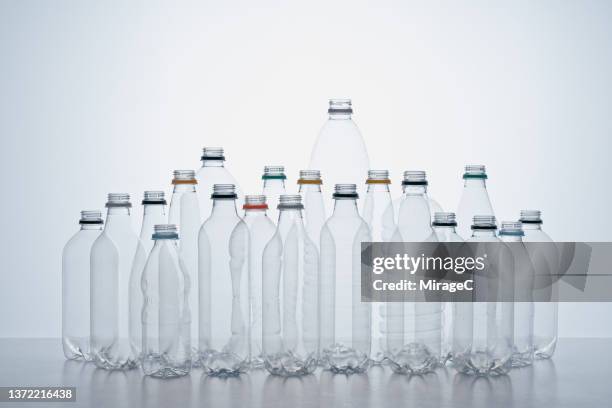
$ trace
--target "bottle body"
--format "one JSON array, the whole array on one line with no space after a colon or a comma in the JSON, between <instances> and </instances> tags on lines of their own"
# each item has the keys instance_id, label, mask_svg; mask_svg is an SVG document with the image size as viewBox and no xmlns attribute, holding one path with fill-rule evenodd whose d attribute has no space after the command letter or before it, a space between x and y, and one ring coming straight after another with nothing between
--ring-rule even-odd
<instances>
[{"instance_id":1,"label":"bottle body","mask_svg":"<svg viewBox=\"0 0 612 408\"><path fill-rule=\"evenodd\" d=\"M190 289L189 275L178 253L176 226L172 225L162 224L156 226L154 236L155 244L149 255L142 277L142 289L145 301L142 312L143 328L142 341L142 368L145 375L164 378L168 378L186 375L190 372L192 355L191 340L191 317L188 300Z\"/></svg>"},{"instance_id":2,"label":"bottle body","mask_svg":"<svg viewBox=\"0 0 612 408\"><path fill-rule=\"evenodd\" d=\"M125 194L109 195L107 222L103 232L93 244L91 254L91 346L96 366L106 369L129 369L137 367L140 354L141 342L141 327L138 319L133 319L143 307L129 294L134 292L134 287L140 283L140 276L136 276L133 266L136 263L141 266L144 251L138 237L131 228L129 195Z\"/></svg>"},{"instance_id":3,"label":"bottle body","mask_svg":"<svg viewBox=\"0 0 612 408\"><path fill-rule=\"evenodd\" d=\"M472 220L475 215L486 216L494 216L494 212L490 201L486 187L486 183L487 175L485 171L485 166L479 165L469 165L465 167L465 172L463 176L464 182L464 188L457 209L458 232L460 236L467 240L471 235L470 227Z\"/></svg>"},{"instance_id":4,"label":"bottle body","mask_svg":"<svg viewBox=\"0 0 612 408\"><path fill-rule=\"evenodd\" d=\"M81 228L65 245L62 255L62 343L64 355L68 359L82 359L90 362L93 358L90 352L90 254L92 246L102 231L103 222L99 211L82 211L81 216Z\"/></svg>"},{"instance_id":5,"label":"bottle body","mask_svg":"<svg viewBox=\"0 0 612 408\"><path fill-rule=\"evenodd\" d=\"M265 368L274 375L289 376L311 374L316 367L318 359L319 333L318 298L318 254L315 246L308 236L304 227L301 213L302 207L300 195L282 195L281 199L279 224L274 235L265 247L263 258L263 280L262 284L263 306L263 349Z\"/></svg>"},{"instance_id":6,"label":"bottle body","mask_svg":"<svg viewBox=\"0 0 612 408\"><path fill-rule=\"evenodd\" d=\"M320 285L321 291L319 297L321 325L321 361L324 367L334 372L347 373L363 372L368 368L371 348L371 308L369 303L361 301L361 243L371 241L371 235L368 226L358 213L356 202L357 194L355 185L340 185L336 186L334 212L324 225L321 234L321 260Z\"/></svg>"},{"instance_id":7,"label":"bottle body","mask_svg":"<svg viewBox=\"0 0 612 408\"><path fill-rule=\"evenodd\" d=\"M232 244L232 256L230 252L230 239L235 228L242 220L238 217L235 205L236 196L234 185L214 185L213 199L214 203L211 217L202 225L199 235L199 254L198 258L199 284L199 344L200 362L208 374L217 376L236 375L247 370L249 363L249 306L248 263L244 255L248 242L248 231L246 227L242 228L243 234L235 234Z\"/></svg>"}]
</instances>

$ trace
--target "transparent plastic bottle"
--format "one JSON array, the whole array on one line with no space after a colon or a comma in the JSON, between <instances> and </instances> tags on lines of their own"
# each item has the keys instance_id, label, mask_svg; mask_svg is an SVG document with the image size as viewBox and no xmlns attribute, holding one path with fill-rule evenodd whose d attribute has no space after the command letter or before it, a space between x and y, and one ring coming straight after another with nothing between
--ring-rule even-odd
<instances>
[{"instance_id":1,"label":"transparent plastic bottle","mask_svg":"<svg viewBox=\"0 0 612 408\"><path fill-rule=\"evenodd\" d=\"M62 258L62 342L64 355L68 359L82 359L86 361L92 361L92 356L90 352L90 253L93 243L99 236L103 228L102 211L94 210L92 211L81 211L80 223L80 230L72 236L63 249Z\"/></svg>"},{"instance_id":2,"label":"transparent plastic bottle","mask_svg":"<svg viewBox=\"0 0 612 408\"><path fill-rule=\"evenodd\" d=\"M172 182L174 186L170 205L168 223L177 225L180 232L180 240L178 241L179 255L187 270L192 287L198 288L198 238L201 225L200 209L196 189L197 182L194 170L175 170ZM198 356L197 348L199 336L197 325L193 324L191 327L191 344L193 351L193 360L196 361ZM198 299L195 295L189 297L191 317L194 322L198 322Z\"/></svg>"},{"instance_id":3,"label":"transparent plastic bottle","mask_svg":"<svg viewBox=\"0 0 612 408\"><path fill-rule=\"evenodd\" d=\"M204 147L201 158L202 166L197 172L196 177L198 181L198 187L197 191L200 210L201 221L206 220L211 214L213 203L210 197L213 192L213 184L233 184L236 188L236 192L239 198L238 203L241 205L240 201L242 196L241 190L237 182L230 172L224 166L225 158L224 153L224 149L220 147Z\"/></svg>"},{"instance_id":4,"label":"transparent plastic bottle","mask_svg":"<svg viewBox=\"0 0 612 408\"><path fill-rule=\"evenodd\" d=\"M511 360L513 349L513 330L514 306L512 302L502 301L501 293L513 293L513 281L511 276L503 273L488 280L487 277L476 274L474 286L477 290L482 286L485 292L493 291L500 294L500 301L494 302L478 301L478 293L472 302L466 302L458 303L455 312L454 319L456 323L454 327L453 366L459 371L467 374L478 375L497 375L507 373L511 368ZM496 235L497 227L495 217L488 215L476 215L473 220L472 235L468 242L476 245L475 256L487 254L489 262L498 262L502 257L500 251L508 250L500 245L500 241ZM497 267L494 271L489 264L487 273L505 272Z\"/></svg>"},{"instance_id":5,"label":"transparent plastic bottle","mask_svg":"<svg viewBox=\"0 0 612 408\"><path fill-rule=\"evenodd\" d=\"M387 302L387 317L386 348L385 353L393 371L402 374L417 374L429 372L438 366L441 357L442 347L441 316L442 308L440 302L425 301L415 301L408 294L403 302ZM405 171L404 176L404 197L400 206L397 228L393 236L393 242L422 242L436 240L431 225L430 207L426 195L427 179L424 171Z\"/></svg>"},{"instance_id":6,"label":"transparent plastic bottle","mask_svg":"<svg viewBox=\"0 0 612 408\"><path fill-rule=\"evenodd\" d=\"M365 142L358 128L352 119L353 110L351 99L329 99L328 119L321 130L312 151L309 169L319 169L324 176L327 184L331 186L344 183L354 183L361 184L364 176L370 167L369 158ZM333 208L333 201L327 199L325 208Z\"/></svg>"},{"instance_id":7,"label":"transparent plastic bottle","mask_svg":"<svg viewBox=\"0 0 612 408\"><path fill-rule=\"evenodd\" d=\"M311 374L316 367L318 359L319 333L318 304L318 251L306 232L302 217L303 206L300 195L281 195L279 207L280 213L278 226L274 235L264 249L263 260L263 346L266 369L272 374L284 376L304 375Z\"/></svg>"},{"instance_id":8,"label":"transparent plastic bottle","mask_svg":"<svg viewBox=\"0 0 612 408\"><path fill-rule=\"evenodd\" d=\"M464 188L459 202L457 214L459 235L465 239L471 236L470 224L475 215L485 215L494 216L494 212L487 192L486 185L487 174L484 165L466 165L463 177L464 181Z\"/></svg>"},{"instance_id":9,"label":"transparent plastic bottle","mask_svg":"<svg viewBox=\"0 0 612 408\"><path fill-rule=\"evenodd\" d=\"M391 195L389 187L391 183L388 170L369 170L366 182L367 187L366 196L364 200L362 212L363 217L370 229L372 236L372 241L377 242L383 242L390 241L395 229L395 222L393 214ZM384 320L386 313L386 304L383 302L371 302L372 314L371 320L372 332L372 342L371 357L372 363L379 364L383 362L384 358Z\"/></svg>"},{"instance_id":10,"label":"transparent plastic bottle","mask_svg":"<svg viewBox=\"0 0 612 408\"><path fill-rule=\"evenodd\" d=\"M404 178L402 181L402 195L396 198L392 201L391 205L387 206L385 213L385 217L389 219L392 212L394 221L397 224L399 216L399 211L403 200L406 196L406 186L410 185L408 180L406 179L407 175L406 173L412 173L408 171L404 173ZM428 203L431 217L431 222L433 222L433 217L436 212L443 212L443 210L439 203L436 200L429 196L428 190L428 186L426 183L425 187L425 196Z\"/></svg>"},{"instance_id":11,"label":"transparent plastic bottle","mask_svg":"<svg viewBox=\"0 0 612 408\"><path fill-rule=\"evenodd\" d=\"M519 367L531 365L534 359L533 338L534 316L534 305L533 301L529 301L532 297L533 293L535 276L528 252L524 245L522 239L524 235L521 222L508 221L504 221L499 234L501 241L507 243L512 255L514 262L513 274L514 280L514 325L512 367Z\"/></svg>"},{"instance_id":12,"label":"transparent plastic bottle","mask_svg":"<svg viewBox=\"0 0 612 408\"><path fill-rule=\"evenodd\" d=\"M140 232L140 239L146 254L148 256L153 246L154 241L151 238L154 232L154 226L158 224L164 224L167 220L165 193L162 191L145 191L142 203L143 207L143 219Z\"/></svg>"},{"instance_id":13,"label":"transparent plastic bottle","mask_svg":"<svg viewBox=\"0 0 612 408\"><path fill-rule=\"evenodd\" d=\"M442 242L463 242L463 240L456 232L457 225L455 212L436 212L432 224L433 233L427 241ZM450 301L445 301L442 305L442 320L441 324L442 332L442 344L441 363L444 364L452 359L453 343L453 337L454 329L453 329L455 309L463 306Z\"/></svg>"},{"instance_id":14,"label":"transparent plastic bottle","mask_svg":"<svg viewBox=\"0 0 612 408\"><path fill-rule=\"evenodd\" d=\"M137 299L129 295L134 292L135 282L140 282L133 264L141 265L145 254L140 240L132 228L130 213L131 206L129 193L111 193L108 195L106 224L102 233L93 244L91 252L91 348L96 366L111 370L117 369L121 370L136 368L139 362L141 343L135 343L142 338L137 332L142 326L132 317L138 314L133 311L141 310L142 304L137 304Z\"/></svg>"},{"instance_id":15,"label":"transparent plastic bottle","mask_svg":"<svg viewBox=\"0 0 612 408\"><path fill-rule=\"evenodd\" d=\"M230 244L234 250L232 254L232 259L248 259L248 268L250 281L251 343L251 368L263 368L262 329L262 282L263 276L262 269L264 248L276 232L276 227L266 214L268 208L265 195L247 195L245 198L243 223L238 223L235 228L230 239ZM249 241L248 248L240 244L248 233ZM238 254L239 249L248 249L248 253Z\"/></svg>"},{"instance_id":16,"label":"transparent plastic bottle","mask_svg":"<svg viewBox=\"0 0 612 408\"><path fill-rule=\"evenodd\" d=\"M183 376L190 372L192 354L190 340L191 316L189 306L190 283L188 273L178 253L177 241L179 236L176 225L170 224L154 225L154 233L151 238L155 243L148 257L142 278L142 289L145 300L142 311L143 329L142 340L142 368L145 375L164 378Z\"/></svg>"},{"instance_id":17,"label":"transparent plastic bottle","mask_svg":"<svg viewBox=\"0 0 612 408\"><path fill-rule=\"evenodd\" d=\"M333 213L323 227L321 234L320 312L321 326L321 361L324 367L332 371L347 374L365 371L369 366L371 346L371 307L369 302L361 302L361 243L371 241L371 234L366 222L359 215L356 201L358 197L356 184L337 184L333 195L335 202Z\"/></svg>"},{"instance_id":18,"label":"transparent plastic bottle","mask_svg":"<svg viewBox=\"0 0 612 408\"><path fill-rule=\"evenodd\" d=\"M548 243L550 245L531 245L527 247L530 254L536 276L535 288L539 292L538 299L545 296L551 299L556 299L558 288L553 283L553 275L558 273L560 261L559 253L551 238L542 230L542 223L541 212L537 210L521 210L520 219L524 233L523 242ZM558 304L555 300L548 302L534 302L534 340L535 358L540 359L551 358L555 351L558 335Z\"/></svg>"},{"instance_id":19,"label":"transparent plastic bottle","mask_svg":"<svg viewBox=\"0 0 612 408\"><path fill-rule=\"evenodd\" d=\"M304 205L304 221L306 230L311 240L319 250L320 238L320 232L327 218L322 189L322 182L320 170L300 170L300 177L297 182L299 186L299 193L302 197Z\"/></svg>"},{"instance_id":20,"label":"transparent plastic bottle","mask_svg":"<svg viewBox=\"0 0 612 408\"><path fill-rule=\"evenodd\" d=\"M266 198L269 205L268 215L271 220L276 224L278 220L278 205L280 196L286 194L285 182L286 178L283 166L264 166L264 174L262 175L263 185L263 194Z\"/></svg>"},{"instance_id":21,"label":"transparent plastic bottle","mask_svg":"<svg viewBox=\"0 0 612 408\"><path fill-rule=\"evenodd\" d=\"M244 255L248 244L248 232L245 227L242 234L234 234L231 247L230 238L238 223L244 223L237 214L235 185L230 184L215 184L212 189L213 209L210 216L201 227L199 237L199 345L200 361L207 374L215 376L237 375L248 370L250 356L249 331L250 327L248 262Z\"/></svg>"}]
</instances>

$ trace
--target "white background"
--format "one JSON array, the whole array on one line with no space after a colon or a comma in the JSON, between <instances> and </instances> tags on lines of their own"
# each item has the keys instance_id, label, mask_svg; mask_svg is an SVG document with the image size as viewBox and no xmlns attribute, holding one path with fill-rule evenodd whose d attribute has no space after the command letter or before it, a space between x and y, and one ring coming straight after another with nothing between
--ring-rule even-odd
<instances>
[{"instance_id":1,"label":"white background","mask_svg":"<svg viewBox=\"0 0 612 408\"><path fill-rule=\"evenodd\" d=\"M367 143L373 168L390 168L396 190L404 169L423 169L428 172L431 194L447 211L456 207L462 186L462 166L467 163L487 164L491 199L499 219L516 219L521 208L542 208L546 230L557 240L611 240L612 232L610 181L612 140L612 2L578 1L500 2L313 1L291 4L285 1L154 2L0 1L0 175L3 189L0 273L0 337L60 337L61 305L61 248L77 228L79 210L104 206L106 192L130 192L139 204L144 189L169 189L172 168L197 168L202 146L225 146L228 166L248 193L258 193L264 164L285 164L292 189L299 169L307 165L311 148L325 118L328 97L352 97L357 121ZM612 336L612 304L561 305L560 332L562 336ZM140 208L136 208L134 227L140 223ZM339 166L348 159L338 152Z\"/></svg>"}]
</instances>

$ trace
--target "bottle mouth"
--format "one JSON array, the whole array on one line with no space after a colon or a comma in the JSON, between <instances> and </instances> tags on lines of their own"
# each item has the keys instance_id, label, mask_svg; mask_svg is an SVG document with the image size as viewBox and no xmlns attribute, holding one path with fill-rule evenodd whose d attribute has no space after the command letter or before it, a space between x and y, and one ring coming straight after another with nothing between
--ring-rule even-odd
<instances>
[{"instance_id":1,"label":"bottle mouth","mask_svg":"<svg viewBox=\"0 0 612 408\"><path fill-rule=\"evenodd\" d=\"M475 215L473 218L473 223L471 227L472 230L497 230L496 220L495 216L485 215Z\"/></svg>"},{"instance_id":2,"label":"bottle mouth","mask_svg":"<svg viewBox=\"0 0 612 408\"><path fill-rule=\"evenodd\" d=\"M486 170L484 165L466 165L465 167L465 171L463 175L463 179L487 179L488 177L486 173Z\"/></svg>"},{"instance_id":3,"label":"bottle mouth","mask_svg":"<svg viewBox=\"0 0 612 408\"><path fill-rule=\"evenodd\" d=\"M366 181L366 184L391 184L391 182L389 178L389 171L387 170L368 170L368 177Z\"/></svg>"},{"instance_id":4,"label":"bottle mouth","mask_svg":"<svg viewBox=\"0 0 612 408\"><path fill-rule=\"evenodd\" d=\"M248 210L253 209L253 210L257 209L264 210L268 209L268 206L266 202L266 195L245 195L245 202L243 205L243 209Z\"/></svg>"},{"instance_id":5,"label":"bottle mouth","mask_svg":"<svg viewBox=\"0 0 612 408\"><path fill-rule=\"evenodd\" d=\"M302 210L304 207L302 203L302 199L301 195L297 194L286 194L284 195L280 195L279 202L277 209L282 210Z\"/></svg>"},{"instance_id":6,"label":"bottle mouth","mask_svg":"<svg viewBox=\"0 0 612 408\"><path fill-rule=\"evenodd\" d=\"M522 229L522 224L521 222L509 221L503 221L501 224L500 235L511 236L524 236L524 233Z\"/></svg>"},{"instance_id":7,"label":"bottle mouth","mask_svg":"<svg viewBox=\"0 0 612 408\"><path fill-rule=\"evenodd\" d=\"M126 193L109 193L107 202L105 206L106 208L119 207L124 207L131 208L130 195Z\"/></svg>"},{"instance_id":8,"label":"bottle mouth","mask_svg":"<svg viewBox=\"0 0 612 408\"><path fill-rule=\"evenodd\" d=\"M235 184L213 184L213 192L210 199L237 199L237 195L235 191Z\"/></svg>"},{"instance_id":9,"label":"bottle mouth","mask_svg":"<svg viewBox=\"0 0 612 408\"><path fill-rule=\"evenodd\" d=\"M224 149L220 147L203 147L202 152L201 161L208 161L208 160L212 161L216 160L220 161L224 161L225 160L224 153Z\"/></svg>"},{"instance_id":10,"label":"bottle mouth","mask_svg":"<svg viewBox=\"0 0 612 408\"><path fill-rule=\"evenodd\" d=\"M142 201L142 205L166 205L165 194L163 191L145 191L144 196Z\"/></svg>"},{"instance_id":11,"label":"bottle mouth","mask_svg":"<svg viewBox=\"0 0 612 408\"><path fill-rule=\"evenodd\" d=\"M520 222L523 224L542 224L543 222L541 218L541 211L537 210L521 210L520 217Z\"/></svg>"},{"instance_id":12,"label":"bottle mouth","mask_svg":"<svg viewBox=\"0 0 612 408\"><path fill-rule=\"evenodd\" d=\"M195 178L195 170L174 170L173 174L174 176L172 183L173 185L184 184L197 184L197 180Z\"/></svg>"},{"instance_id":13,"label":"bottle mouth","mask_svg":"<svg viewBox=\"0 0 612 408\"><path fill-rule=\"evenodd\" d=\"M329 104L328 113L331 115L337 114L342 115L349 115L353 113L352 104L351 99L339 98L334 99L330 99Z\"/></svg>"},{"instance_id":14,"label":"bottle mouth","mask_svg":"<svg viewBox=\"0 0 612 408\"><path fill-rule=\"evenodd\" d=\"M333 198L336 199L355 199L359 198L357 191L356 184L336 184L334 189Z\"/></svg>"},{"instance_id":15,"label":"bottle mouth","mask_svg":"<svg viewBox=\"0 0 612 408\"><path fill-rule=\"evenodd\" d=\"M265 166L264 169L264 174L262 175L262 179L264 180L268 180L277 179L284 180L286 179L286 175L284 173L284 166Z\"/></svg>"},{"instance_id":16,"label":"bottle mouth","mask_svg":"<svg viewBox=\"0 0 612 408\"><path fill-rule=\"evenodd\" d=\"M179 238L177 225L173 224L155 224L154 227L154 232L151 238L155 240L164 239L174 239L174 240Z\"/></svg>"},{"instance_id":17,"label":"bottle mouth","mask_svg":"<svg viewBox=\"0 0 612 408\"><path fill-rule=\"evenodd\" d=\"M428 184L426 177L426 171L404 171L403 177L402 186L427 186Z\"/></svg>"},{"instance_id":18,"label":"bottle mouth","mask_svg":"<svg viewBox=\"0 0 612 408\"><path fill-rule=\"evenodd\" d=\"M102 213L100 210L84 210L80 212L81 216L80 217L79 224L84 225L94 225L99 224L99 225L103 224Z\"/></svg>"},{"instance_id":19,"label":"bottle mouth","mask_svg":"<svg viewBox=\"0 0 612 408\"><path fill-rule=\"evenodd\" d=\"M456 216L454 212L434 212L434 220L431 224L434 226L446 227L444 226L452 227L457 227Z\"/></svg>"}]
</instances>

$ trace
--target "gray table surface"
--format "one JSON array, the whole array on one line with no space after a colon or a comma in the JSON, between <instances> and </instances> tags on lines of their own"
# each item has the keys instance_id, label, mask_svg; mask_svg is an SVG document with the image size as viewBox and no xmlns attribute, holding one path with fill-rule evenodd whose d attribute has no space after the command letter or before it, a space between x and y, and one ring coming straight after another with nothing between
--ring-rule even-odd
<instances>
[{"instance_id":1,"label":"gray table surface","mask_svg":"<svg viewBox=\"0 0 612 408\"><path fill-rule=\"evenodd\" d=\"M372 367L367 374L345 376L323 371L301 378L282 378L269 375L264 371L258 370L239 377L223 379L208 377L198 370L183 378L164 380L144 377L139 369L126 372L113 372L97 369L91 364L64 360L60 341L56 339L1 339L0 344L0 386L76 386L78 401L70 403L0 403L0 407L63 407L319 407L539 407L612 407L612 339L561 339L553 360L536 362L532 367L513 370L509 375L493 378L477 378L457 373L449 368L442 368L431 374L411 377L394 374L386 367Z\"/></svg>"}]
</instances>

